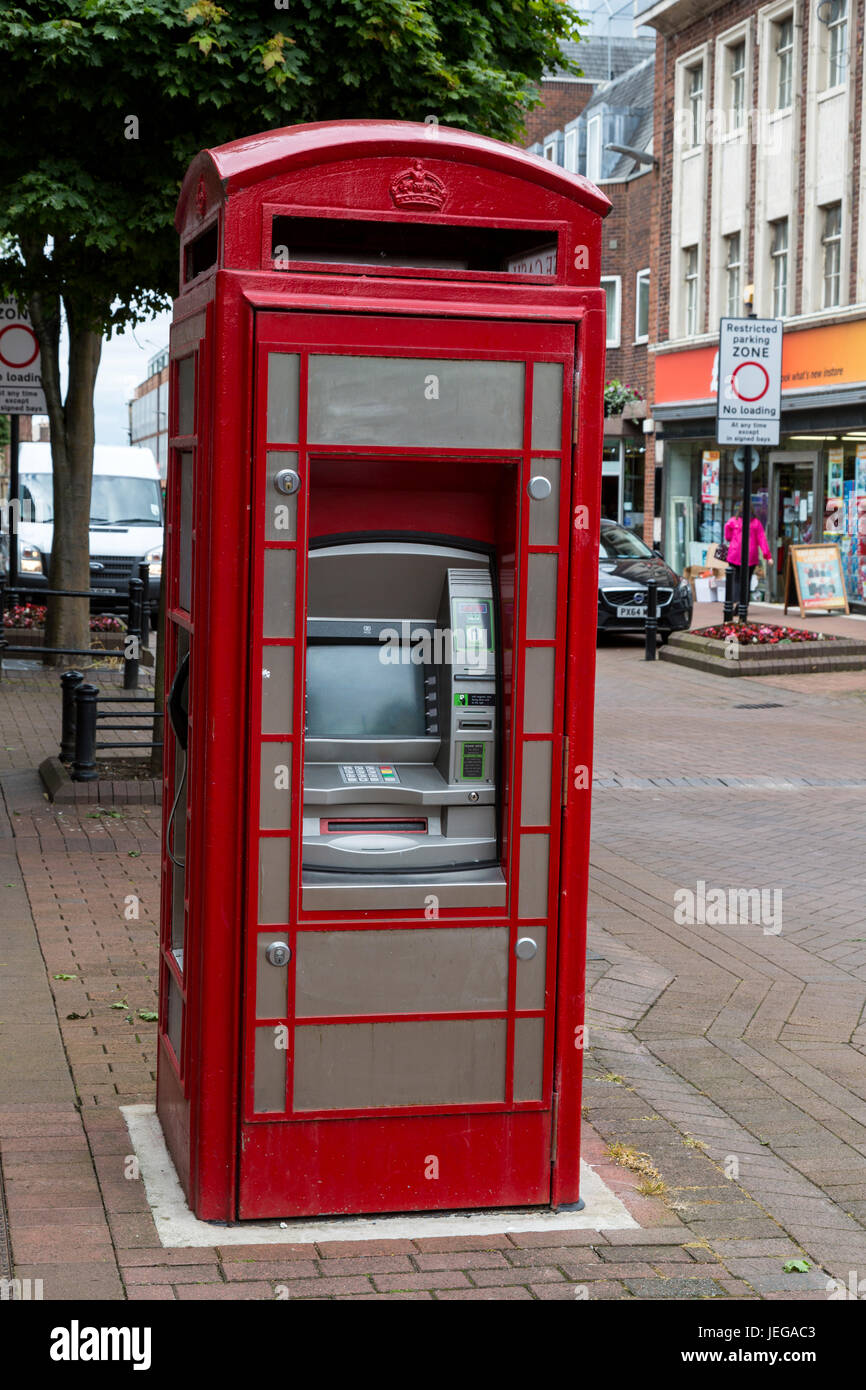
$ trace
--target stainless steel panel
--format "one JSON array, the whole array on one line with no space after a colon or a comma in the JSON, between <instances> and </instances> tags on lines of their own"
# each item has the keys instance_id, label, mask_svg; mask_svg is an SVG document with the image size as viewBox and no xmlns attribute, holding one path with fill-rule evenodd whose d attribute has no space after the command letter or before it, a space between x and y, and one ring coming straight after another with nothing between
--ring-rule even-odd
<instances>
[{"instance_id":1,"label":"stainless steel panel","mask_svg":"<svg viewBox=\"0 0 866 1390\"><path fill-rule=\"evenodd\" d=\"M553 733L553 721L555 658L555 648L528 648L525 653L524 717L523 725L525 733Z\"/></svg>"},{"instance_id":2,"label":"stainless steel panel","mask_svg":"<svg viewBox=\"0 0 866 1390\"><path fill-rule=\"evenodd\" d=\"M260 828L265 829L289 829L291 822L291 766L292 744L288 742L269 742L261 744L260 791Z\"/></svg>"},{"instance_id":3,"label":"stainless steel panel","mask_svg":"<svg viewBox=\"0 0 866 1390\"><path fill-rule=\"evenodd\" d=\"M283 550L267 549L264 554L263 635L267 637L292 637L294 628L295 567L296 561L295 551L291 549Z\"/></svg>"},{"instance_id":4,"label":"stainless steel panel","mask_svg":"<svg viewBox=\"0 0 866 1390\"><path fill-rule=\"evenodd\" d=\"M297 536L297 512L298 494L286 495L279 492L274 486L274 476L285 469L298 469L298 454L291 452L271 452L266 453L265 522L265 539L279 541L295 540Z\"/></svg>"},{"instance_id":5,"label":"stainless steel panel","mask_svg":"<svg viewBox=\"0 0 866 1390\"><path fill-rule=\"evenodd\" d=\"M172 974L168 973L167 977L168 981L166 1019L166 1031L168 1039L179 1062L181 1058L183 1016L183 996Z\"/></svg>"},{"instance_id":6,"label":"stainless steel panel","mask_svg":"<svg viewBox=\"0 0 866 1390\"><path fill-rule=\"evenodd\" d=\"M294 1110L372 1108L411 1105L463 1104L482 1101L503 1101L505 1092L506 1020L451 1020L431 1022L384 1023L297 1027L295 1031Z\"/></svg>"},{"instance_id":7,"label":"stainless steel panel","mask_svg":"<svg viewBox=\"0 0 866 1390\"><path fill-rule=\"evenodd\" d=\"M518 918L542 918L548 914L549 836L544 834L522 834L520 838L520 860L518 902Z\"/></svg>"},{"instance_id":8,"label":"stainless steel panel","mask_svg":"<svg viewBox=\"0 0 866 1390\"><path fill-rule=\"evenodd\" d=\"M526 635L527 639L554 639L556 631L556 612L557 556L548 554L529 554L528 561Z\"/></svg>"},{"instance_id":9,"label":"stainless steel panel","mask_svg":"<svg viewBox=\"0 0 866 1390\"><path fill-rule=\"evenodd\" d=\"M543 926L533 926L523 929L522 934L530 937L536 942L538 949L537 954L530 960L515 959L516 1005L517 1010L542 1009L545 1005L546 953L547 928Z\"/></svg>"},{"instance_id":10,"label":"stainless steel panel","mask_svg":"<svg viewBox=\"0 0 866 1390\"><path fill-rule=\"evenodd\" d=\"M528 503L529 511L529 545L557 545L559 538L560 475L560 463L558 459L541 459L533 458L530 462L530 476L539 476L547 478L552 486L549 497L540 500L530 499Z\"/></svg>"},{"instance_id":11,"label":"stainless steel panel","mask_svg":"<svg viewBox=\"0 0 866 1390\"><path fill-rule=\"evenodd\" d=\"M526 1101L541 1100L543 1096L544 1023L542 1018L516 1019L515 1026L514 1070L514 1101Z\"/></svg>"},{"instance_id":12,"label":"stainless steel panel","mask_svg":"<svg viewBox=\"0 0 866 1390\"><path fill-rule=\"evenodd\" d=\"M292 725L294 648L264 645L262 651L262 733L291 733Z\"/></svg>"},{"instance_id":13,"label":"stainless steel panel","mask_svg":"<svg viewBox=\"0 0 866 1390\"><path fill-rule=\"evenodd\" d=\"M267 423L267 440L271 443L298 443L299 361L299 355L275 352L268 354Z\"/></svg>"},{"instance_id":14,"label":"stainless steel panel","mask_svg":"<svg viewBox=\"0 0 866 1390\"><path fill-rule=\"evenodd\" d=\"M552 746L549 742L524 742L522 762L522 781L521 822L523 826L545 826L550 825L552 776Z\"/></svg>"},{"instance_id":15,"label":"stainless steel panel","mask_svg":"<svg viewBox=\"0 0 866 1390\"><path fill-rule=\"evenodd\" d=\"M178 434L182 436L195 434L195 353L179 360L177 368L178 398Z\"/></svg>"},{"instance_id":16,"label":"stainless steel panel","mask_svg":"<svg viewBox=\"0 0 866 1390\"><path fill-rule=\"evenodd\" d=\"M286 1104L286 1070L287 1050L279 1045L280 1037L272 1025L255 1029L254 1106L254 1112L259 1113L274 1111L284 1112Z\"/></svg>"},{"instance_id":17,"label":"stainless steel panel","mask_svg":"<svg viewBox=\"0 0 866 1390\"><path fill-rule=\"evenodd\" d=\"M339 617L395 619L395 595L389 579L396 564L400 573L399 611L414 618L436 618L448 567L489 569L489 559L465 550L406 542L361 543L344 546L315 549L309 553L307 606L308 614L321 618ZM347 595L351 596L351 612L347 611Z\"/></svg>"},{"instance_id":18,"label":"stainless steel panel","mask_svg":"<svg viewBox=\"0 0 866 1390\"><path fill-rule=\"evenodd\" d=\"M387 931L300 932L297 939L295 1012L298 1017L355 1014L441 1012L504 1009L507 1004L508 960L508 929L504 927L440 928Z\"/></svg>"},{"instance_id":19,"label":"stainless steel panel","mask_svg":"<svg viewBox=\"0 0 866 1390\"><path fill-rule=\"evenodd\" d=\"M256 963L256 1018L285 1019L287 1014L288 976L291 965L278 967L269 963L265 955L266 948L273 942L282 942L288 944L288 932L271 930L264 932L259 932L257 936Z\"/></svg>"},{"instance_id":20,"label":"stainless steel panel","mask_svg":"<svg viewBox=\"0 0 866 1390\"><path fill-rule=\"evenodd\" d=\"M259 843L259 876L258 909L260 923L284 924L288 922L291 842L289 837L261 837Z\"/></svg>"},{"instance_id":21,"label":"stainless steel panel","mask_svg":"<svg viewBox=\"0 0 866 1390\"><path fill-rule=\"evenodd\" d=\"M504 907L506 903L506 886L500 869L457 872L445 878L441 875L391 875L387 883L370 883L369 876L318 874L314 871L303 871L303 910L339 910L367 908L400 909L419 909L430 915L427 920L435 920L439 909L447 907Z\"/></svg>"},{"instance_id":22,"label":"stainless steel panel","mask_svg":"<svg viewBox=\"0 0 866 1390\"><path fill-rule=\"evenodd\" d=\"M533 369L533 386L531 448L543 450L560 450L562 446L562 405L563 367L561 363L535 363Z\"/></svg>"},{"instance_id":23,"label":"stainless steel panel","mask_svg":"<svg viewBox=\"0 0 866 1390\"><path fill-rule=\"evenodd\" d=\"M309 364L308 440L312 443L343 443L441 447L500 448L519 449L523 443L524 363L337 355L313 355Z\"/></svg>"}]
</instances>

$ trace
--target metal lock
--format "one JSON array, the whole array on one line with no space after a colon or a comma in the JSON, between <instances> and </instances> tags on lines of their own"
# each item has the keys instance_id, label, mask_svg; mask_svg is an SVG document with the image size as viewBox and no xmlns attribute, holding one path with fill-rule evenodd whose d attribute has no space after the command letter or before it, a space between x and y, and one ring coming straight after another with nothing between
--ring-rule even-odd
<instances>
[{"instance_id":1,"label":"metal lock","mask_svg":"<svg viewBox=\"0 0 866 1390\"><path fill-rule=\"evenodd\" d=\"M287 943L276 941L269 944L265 951L266 958L270 964L276 967L282 967L287 965L291 958L291 950Z\"/></svg>"},{"instance_id":2,"label":"metal lock","mask_svg":"<svg viewBox=\"0 0 866 1390\"><path fill-rule=\"evenodd\" d=\"M479 794L475 791L471 791L468 795L468 801L473 804L479 802Z\"/></svg>"},{"instance_id":3,"label":"metal lock","mask_svg":"<svg viewBox=\"0 0 866 1390\"><path fill-rule=\"evenodd\" d=\"M285 468L276 473L273 480L276 490L285 495L293 495L300 489L301 483L300 476L296 470L291 468Z\"/></svg>"},{"instance_id":4,"label":"metal lock","mask_svg":"<svg viewBox=\"0 0 866 1390\"><path fill-rule=\"evenodd\" d=\"M519 938L516 944L515 951L516 956L521 960L531 960L537 955L538 949L537 943L534 939L527 937Z\"/></svg>"},{"instance_id":5,"label":"metal lock","mask_svg":"<svg viewBox=\"0 0 866 1390\"><path fill-rule=\"evenodd\" d=\"M527 485L527 491L530 497L534 500L543 500L549 497L552 491L552 485L549 479L541 475L536 475L531 477Z\"/></svg>"}]
</instances>

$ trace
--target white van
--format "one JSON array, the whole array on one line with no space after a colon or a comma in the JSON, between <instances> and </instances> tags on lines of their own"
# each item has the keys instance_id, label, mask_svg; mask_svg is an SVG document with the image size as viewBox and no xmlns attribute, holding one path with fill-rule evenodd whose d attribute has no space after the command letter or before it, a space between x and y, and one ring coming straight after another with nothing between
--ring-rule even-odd
<instances>
[{"instance_id":1,"label":"white van","mask_svg":"<svg viewBox=\"0 0 866 1390\"><path fill-rule=\"evenodd\" d=\"M105 600L91 600L99 609L126 608L129 578L137 577L140 561L149 562L148 604L153 627L157 618L163 547L163 506L158 469L151 451L145 447L96 446L94 452L90 534L90 587L105 595ZM53 537L53 488L50 443L23 442L19 449L19 585L35 595L49 584L50 559Z\"/></svg>"}]
</instances>

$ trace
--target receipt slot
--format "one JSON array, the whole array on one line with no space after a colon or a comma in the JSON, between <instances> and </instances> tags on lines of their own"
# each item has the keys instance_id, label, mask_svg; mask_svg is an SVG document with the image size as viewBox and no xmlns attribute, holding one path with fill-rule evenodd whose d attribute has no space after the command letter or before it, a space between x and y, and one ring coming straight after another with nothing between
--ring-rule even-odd
<instances>
[{"instance_id":1,"label":"receipt slot","mask_svg":"<svg viewBox=\"0 0 866 1390\"><path fill-rule=\"evenodd\" d=\"M599 257L606 198L590 184L504 144L440 127L390 122L334 122L275 131L199 154L186 174L177 211L182 281L173 314L166 554L167 687L157 1110L175 1166L194 1213L213 1221L578 1203L585 936L605 328Z\"/></svg>"}]
</instances>

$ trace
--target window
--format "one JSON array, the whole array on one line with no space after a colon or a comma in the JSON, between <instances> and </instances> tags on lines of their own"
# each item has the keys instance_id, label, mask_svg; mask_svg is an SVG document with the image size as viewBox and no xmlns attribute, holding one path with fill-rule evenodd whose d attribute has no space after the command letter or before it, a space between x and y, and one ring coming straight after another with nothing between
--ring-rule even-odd
<instances>
[{"instance_id":1,"label":"window","mask_svg":"<svg viewBox=\"0 0 866 1390\"><path fill-rule=\"evenodd\" d=\"M564 166L567 171L574 173L578 172L578 133L576 129L566 131L564 139Z\"/></svg>"},{"instance_id":2,"label":"window","mask_svg":"<svg viewBox=\"0 0 866 1390\"><path fill-rule=\"evenodd\" d=\"M825 308L839 305L841 301L841 202L823 207L823 231L822 236L823 258L823 304Z\"/></svg>"},{"instance_id":3,"label":"window","mask_svg":"<svg viewBox=\"0 0 866 1390\"><path fill-rule=\"evenodd\" d=\"M696 245L684 249L685 323L685 336L694 336L698 331L698 249Z\"/></svg>"},{"instance_id":4,"label":"window","mask_svg":"<svg viewBox=\"0 0 866 1390\"><path fill-rule=\"evenodd\" d=\"M544 143L543 150L543 155L544 159L554 163L557 162L557 142L555 138Z\"/></svg>"},{"instance_id":5,"label":"window","mask_svg":"<svg viewBox=\"0 0 866 1390\"><path fill-rule=\"evenodd\" d=\"M586 175L588 179L597 183L601 176L601 168L602 120L600 114L589 118L587 129L587 156Z\"/></svg>"},{"instance_id":6,"label":"window","mask_svg":"<svg viewBox=\"0 0 866 1390\"><path fill-rule=\"evenodd\" d=\"M822 21L827 25L829 40L827 86L831 88L844 83L846 79L846 71L848 62L847 45L847 0L828 0L822 7Z\"/></svg>"},{"instance_id":7,"label":"window","mask_svg":"<svg viewBox=\"0 0 866 1390\"><path fill-rule=\"evenodd\" d=\"M741 234L737 232L726 237L725 288L726 313L728 317L738 317L742 315L743 307L741 296Z\"/></svg>"},{"instance_id":8,"label":"window","mask_svg":"<svg viewBox=\"0 0 866 1390\"><path fill-rule=\"evenodd\" d=\"M611 348L620 347L620 277L615 277L601 277L601 287L606 291L606 347Z\"/></svg>"},{"instance_id":9,"label":"window","mask_svg":"<svg viewBox=\"0 0 866 1390\"><path fill-rule=\"evenodd\" d=\"M745 111L746 44L744 40L727 49L729 77L731 128L738 129L743 123Z\"/></svg>"},{"instance_id":10,"label":"window","mask_svg":"<svg viewBox=\"0 0 866 1390\"><path fill-rule=\"evenodd\" d=\"M772 223L771 256L773 296L773 317L784 318L787 314L788 250L788 219L784 218Z\"/></svg>"},{"instance_id":11,"label":"window","mask_svg":"<svg viewBox=\"0 0 866 1390\"><path fill-rule=\"evenodd\" d=\"M793 47L794 35L793 16L788 16L774 24L776 72L776 109L781 110L787 109L792 105L793 87L792 77L793 71Z\"/></svg>"},{"instance_id":12,"label":"window","mask_svg":"<svg viewBox=\"0 0 866 1390\"><path fill-rule=\"evenodd\" d=\"M649 332L649 303L650 269L646 268L638 272L636 278L635 307L635 342L644 342L648 340Z\"/></svg>"},{"instance_id":13,"label":"window","mask_svg":"<svg viewBox=\"0 0 866 1390\"><path fill-rule=\"evenodd\" d=\"M699 64L687 70L687 83L688 105L690 114L689 125L690 145L694 147L702 144L703 106L703 65Z\"/></svg>"}]
</instances>

